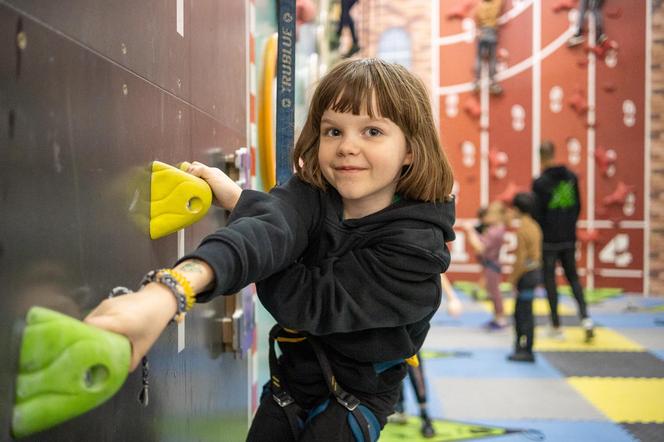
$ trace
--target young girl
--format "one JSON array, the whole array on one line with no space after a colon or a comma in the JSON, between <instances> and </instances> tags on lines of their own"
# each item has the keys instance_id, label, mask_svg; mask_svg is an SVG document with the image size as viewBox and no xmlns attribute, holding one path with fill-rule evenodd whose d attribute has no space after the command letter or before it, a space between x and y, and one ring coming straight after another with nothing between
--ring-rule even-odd
<instances>
[{"instance_id":1,"label":"young girl","mask_svg":"<svg viewBox=\"0 0 664 442\"><path fill-rule=\"evenodd\" d=\"M220 205L232 211L227 226L205 238L196 250L176 263L175 268L149 273L141 291L105 300L86 318L87 322L128 336L133 345L131 369L135 368L174 315L184 311L195 302L206 302L216 296L230 294L255 281L260 301L279 323L270 333L271 344L279 343L282 355L277 359L273 346L270 356L271 382L266 386L248 436L248 441L375 441L396 403L407 360L419 351L441 298L440 274L449 266L450 256L445 243L453 240L454 204L450 197L453 173L439 143L425 86L403 67L374 59L343 62L331 70L320 82L312 99L309 114L292 156L297 175L268 193L241 189L220 171L195 162L189 171L208 181Z\"/></svg>"},{"instance_id":2,"label":"young girl","mask_svg":"<svg viewBox=\"0 0 664 442\"><path fill-rule=\"evenodd\" d=\"M482 222L485 226L482 233L478 235L475 226L469 224L465 226L470 245L478 255L484 270L485 287L493 303L494 311L494 317L487 325L488 330L498 330L504 328L507 324L504 314L503 302L500 290L501 270L499 259L500 250L503 244L506 229L505 224L505 207L501 202L497 201L490 204L483 217Z\"/></svg>"}]
</instances>

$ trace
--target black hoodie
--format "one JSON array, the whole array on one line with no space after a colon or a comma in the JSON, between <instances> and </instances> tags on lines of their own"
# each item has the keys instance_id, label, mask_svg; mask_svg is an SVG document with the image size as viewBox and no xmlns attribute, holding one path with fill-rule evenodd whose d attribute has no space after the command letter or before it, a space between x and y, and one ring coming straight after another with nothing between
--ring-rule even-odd
<instances>
[{"instance_id":1,"label":"black hoodie","mask_svg":"<svg viewBox=\"0 0 664 442\"><path fill-rule=\"evenodd\" d=\"M333 187L324 192L294 177L269 193L245 190L230 217L228 226L205 238L197 250L182 259L198 258L208 262L215 272L216 284L212 290L198 295L197 302L204 302L216 296L233 293L250 283L256 282L259 299L280 325L317 336L327 353L338 381L349 390L372 395L395 388L405 373L404 364L399 364L385 376L376 376L373 364L410 357L420 349L429 328L429 321L439 306L441 299L440 274L449 267L450 255L445 243L453 240L454 203L428 203L403 199L378 212L359 219L343 220L343 208L340 196ZM282 360L293 396L306 404L313 395L326 394L309 345L282 346Z\"/></svg>"},{"instance_id":2,"label":"black hoodie","mask_svg":"<svg viewBox=\"0 0 664 442\"><path fill-rule=\"evenodd\" d=\"M535 210L534 217L542 228L544 249L566 248L574 248L576 239L576 225L581 208L580 196L577 176L569 169L562 165L545 169L540 176L533 182L533 191L535 195Z\"/></svg>"}]
</instances>

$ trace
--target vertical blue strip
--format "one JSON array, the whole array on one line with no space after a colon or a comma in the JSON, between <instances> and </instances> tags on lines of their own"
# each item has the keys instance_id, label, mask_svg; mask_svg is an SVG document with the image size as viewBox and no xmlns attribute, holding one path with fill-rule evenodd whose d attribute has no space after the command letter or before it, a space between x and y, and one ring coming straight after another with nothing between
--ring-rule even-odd
<instances>
[{"instance_id":1,"label":"vertical blue strip","mask_svg":"<svg viewBox=\"0 0 664 442\"><path fill-rule=\"evenodd\" d=\"M293 148L294 140L294 103L295 57L295 0L279 0L278 12L279 16L277 70L277 107L276 130L276 172L277 184L282 184L289 179L292 174L292 168L290 162L290 154Z\"/></svg>"}]
</instances>

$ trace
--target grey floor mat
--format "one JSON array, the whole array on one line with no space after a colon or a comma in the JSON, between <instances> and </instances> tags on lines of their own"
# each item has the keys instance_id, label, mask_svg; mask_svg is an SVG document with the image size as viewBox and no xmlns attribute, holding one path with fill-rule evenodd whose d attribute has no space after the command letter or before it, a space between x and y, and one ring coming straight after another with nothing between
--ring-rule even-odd
<instances>
[{"instance_id":1,"label":"grey floor mat","mask_svg":"<svg viewBox=\"0 0 664 442\"><path fill-rule=\"evenodd\" d=\"M625 428L637 439L642 442L664 442L664 424L650 424L637 423L633 424L620 424Z\"/></svg>"},{"instance_id":2,"label":"grey floor mat","mask_svg":"<svg viewBox=\"0 0 664 442\"><path fill-rule=\"evenodd\" d=\"M541 352L548 362L567 377L576 376L607 377L664 377L664 362L649 352Z\"/></svg>"}]
</instances>

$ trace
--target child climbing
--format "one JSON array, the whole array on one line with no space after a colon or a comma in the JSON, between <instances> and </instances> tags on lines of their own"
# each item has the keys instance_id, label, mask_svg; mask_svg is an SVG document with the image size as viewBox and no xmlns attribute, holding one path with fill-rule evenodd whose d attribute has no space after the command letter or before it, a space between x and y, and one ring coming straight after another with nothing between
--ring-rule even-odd
<instances>
[{"instance_id":1,"label":"child climbing","mask_svg":"<svg viewBox=\"0 0 664 442\"><path fill-rule=\"evenodd\" d=\"M403 67L375 59L343 61L320 80L312 99L308 116L292 155L296 175L268 193L241 189L221 171L195 162L188 171L208 181L220 206L232 211L227 226L206 237L196 250L176 262L173 268L149 272L140 291L105 300L85 319L89 323L127 336L132 344L132 370L139 364L174 315L178 318L193 305L233 293L255 281L259 298L278 323L269 334L271 380L266 386L246 440L251 441L376 441L398 398L400 385L407 372L407 361L414 363L441 300L440 274L447 269L451 257L445 243L453 240L454 203L450 195L453 182L451 167L440 144L425 85ZM282 349L277 358L275 343Z\"/></svg>"}]
</instances>

